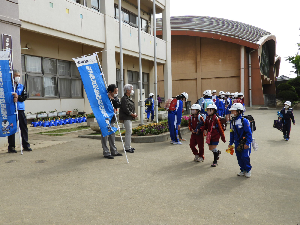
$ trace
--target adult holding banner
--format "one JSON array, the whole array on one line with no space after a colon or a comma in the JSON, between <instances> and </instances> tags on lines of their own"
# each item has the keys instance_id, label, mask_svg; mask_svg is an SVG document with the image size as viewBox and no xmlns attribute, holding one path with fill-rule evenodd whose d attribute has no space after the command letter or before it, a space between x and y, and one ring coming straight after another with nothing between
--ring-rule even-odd
<instances>
[{"instance_id":1,"label":"adult holding banner","mask_svg":"<svg viewBox=\"0 0 300 225\"><path fill-rule=\"evenodd\" d=\"M122 156L122 154L117 151L117 147L115 145L115 133L113 133L104 137L103 134L101 137L103 152L104 157L110 159L114 159L114 156ZM109 98L114 108L114 109L116 113L117 108L120 108L121 104L117 96L118 96L118 89L116 85L114 84L110 84L107 89L108 95ZM112 117L110 124L112 128L114 125L116 121L116 116ZM110 152L107 146L107 141L109 141L110 148Z\"/></svg>"},{"instance_id":2,"label":"adult holding banner","mask_svg":"<svg viewBox=\"0 0 300 225\"><path fill-rule=\"evenodd\" d=\"M1 127L0 132L0 137L6 137L16 133L17 129L17 118L15 113L16 111L15 102L18 102L15 94L12 95L13 91L12 77L11 73L10 64L10 51L0 51L0 123ZM14 148L12 152L9 148L9 153L17 153Z\"/></svg>"},{"instance_id":3,"label":"adult holding banner","mask_svg":"<svg viewBox=\"0 0 300 225\"><path fill-rule=\"evenodd\" d=\"M27 94L25 89L23 85L20 82L20 73L18 70L14 70L13 73L15 89L15 93L11 93L14 97L14 102L17 102L18 117L19 121L19 125L21 132L22 141L23 151L32 151L32 150L28 141L28 134L27 121L25 113L25 102L24 102L27 98ZM15 134L11 134L13 135L8 136L8 145L9 143L8 149L8 153L17 153L15 149Z\"/></svg>"},{"instance_id":4,"label":"adult holding banner","mask_svg":"<svg viewBox=\"0 0 300 225\"><path fill-rule=\"evenodd\" d=\"M132 120L134 120L137 116L135 112L135 105L133 101L130 96L134 94L133 87L131 84L126 84L124 87L124 95L121 99L121 105L119 114L119 118L120 122L122 120L124 124L126 132L125 135L125 151L127 152L134 153L135 149L131 147L131 143L132 125Z\"/></svg>"}]
</instances>

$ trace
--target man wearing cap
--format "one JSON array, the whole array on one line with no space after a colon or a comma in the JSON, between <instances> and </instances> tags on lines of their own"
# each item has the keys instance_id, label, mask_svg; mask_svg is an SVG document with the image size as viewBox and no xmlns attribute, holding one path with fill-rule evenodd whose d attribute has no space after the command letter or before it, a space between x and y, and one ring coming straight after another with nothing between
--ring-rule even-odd
<instances>
[{"instance_id":1,"label":"man wearing cap","mask_svg":"<svg viewBox=\"0 0 300 225\"><path fill-rule=\"evenodd\" d=\"M147 122L149 122L150 115L151 113L151 123L154 119L154 101L153 97L154 95L155 94L151 93L149 95L149 99L148 97L145 101L146 110L145 111L147 114Z\"/></svg>"}]
</instances>

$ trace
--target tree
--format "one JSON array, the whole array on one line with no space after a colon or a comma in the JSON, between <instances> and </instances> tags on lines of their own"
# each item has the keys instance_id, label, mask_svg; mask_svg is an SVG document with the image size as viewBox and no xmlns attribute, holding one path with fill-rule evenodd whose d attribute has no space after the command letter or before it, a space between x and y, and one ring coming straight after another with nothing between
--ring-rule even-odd
<instances>
[{"instance_id":1,"label":"tree","mask_svg":"<svg viewBox=\"0 0 300 225\"><path fill-rule=\"evenodd\" d=\"M296 56L288 56L286 60L287 61L288 61L293 64L293 68L295 69L294 73L296 73L298 77L300 74L300 55L298 54L294 55ZM300 43L298 43L299 48L297 49L300 50Z\"/></svg>"}]
</instances>

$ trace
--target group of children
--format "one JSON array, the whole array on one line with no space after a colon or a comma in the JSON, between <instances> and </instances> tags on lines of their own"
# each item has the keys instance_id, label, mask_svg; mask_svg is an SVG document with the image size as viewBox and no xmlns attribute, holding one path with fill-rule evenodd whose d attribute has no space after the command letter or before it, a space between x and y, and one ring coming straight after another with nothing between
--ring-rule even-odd
<instances>
[{"instance_id":1,"label":"group of children","mask_svg":"<svg viewBox=\"0 0 300 225\"><path fill-rule=\"evenodd\" d=\"M224 123L221 122L222 117L226 117L227 123L230 123L230 139L228 147L228 150L235 150L236 155L240 169L240 172L236 175L251 178L251 171L252 167L250 162L251 146L255 149L257 147L255 141L252 137L252 133L256 128L249 116L244 116L245 108L243 93L232 93L220 91L218 97L216 94L216 90L207 90L203 92L203 97L199 99L196 103L191 106L191 115L189 119L189 129L191 132L190 147L195 157L194 161L199 162L203 162L205 158L204 155L204 136L206 136L206 142L214 157L211 167L216 167L221 153L217 148L220 138L225 143L226 141L224 131L225 130ZM182 144L177 136L178 134L180 137L180 126L183 109L183 102L188 99L188 94L184 92L175 98L169 100L166 103L168 110L168 122L171 140L171 144ZM283 125L284 140L288 141L291 127L291 120L295 126L295 122L290 101L284 103L285 107L279 112Z\"/></svg>"},{"instance_id":2,"label":"group of children","mask_svg":"<svg viewBox=\"0 0 300 225\"><path fill-rule=\"evenodd\" d=\"M240 102L243 96L235 94L220 92L218 97L215 95L216 91L206 90L203 94L203 99L199 99L199 101L191 106L191 115L189 119L189 130L192 132L190 140L190 147L195 157L194 161L199 162L203 162L205 158L204 155L204 136L206 136L206 143L208 144L209 150L213 152L214 159L211 165L213 167L217 167L221 151L217 149L220 138L225 143L226 141L224 131L224 127L220 121L220 113L223 117L228 109L229 114L234 114L231 121L230 140L228 148L232 148L234 143L236 151L236 154L240 168L239 176L251 177L251 169L250 158L252 138L252 133L248 119L242 117L244 110L244 104ZM171 140L170 144L182 144L177 137L178 133L180 134L180 126L183 107L183 102L188 99L188 94L184 92L183 93L168 101L166 103L168 110L168 122ZM238 100L235 103L234 100Z\"/></svg>"},{"instance_id":3,"label":"group of children","mask_svg":"<svg viewBox=\"0 0 300 225\"><path fill-rule=\"evenodd\" d=\"M212 90L205 90L203 93L203 97L200 98L196 103L200 105L201 107L201 112L205 118L207 114L206 110L208 105L213 104L213 103L216 105L217 109L217 114L221 117L225 117L228 122L230 119L230 110L229 110L234 103L241 103L243 106L245 111L244 97L243 93L239 92L232 93L228 92L220 91L218 97L216 90L210 91Z\"/></svg>"}]
</instances>

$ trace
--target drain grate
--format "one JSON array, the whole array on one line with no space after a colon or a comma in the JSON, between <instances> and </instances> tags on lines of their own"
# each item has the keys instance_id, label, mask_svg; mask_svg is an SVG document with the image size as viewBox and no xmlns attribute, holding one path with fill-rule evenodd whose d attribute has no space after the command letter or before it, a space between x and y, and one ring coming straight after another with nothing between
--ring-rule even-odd
<instances>
[{"instance_id":1,"label":"drain grate","mask_svg":"<svg viewBox=\"0 0 300 225\"><path fill-rule=\"evenodd\" d=\"M10 160L5 163L13 163L17 161L15 160Z\"/></svg>"},{"instance_id":2,"label":"drain grate","mask_svg":"<svg viewBox=\"0 0 300 225\"><path fill-rule=\"evenodd\" d=\"M45 160L38 160L34 162L38 163L45 163L47 161Z\"/></svg>"}]
</instances>

